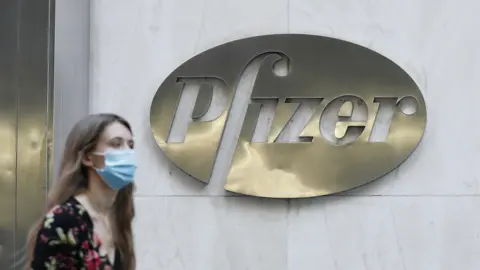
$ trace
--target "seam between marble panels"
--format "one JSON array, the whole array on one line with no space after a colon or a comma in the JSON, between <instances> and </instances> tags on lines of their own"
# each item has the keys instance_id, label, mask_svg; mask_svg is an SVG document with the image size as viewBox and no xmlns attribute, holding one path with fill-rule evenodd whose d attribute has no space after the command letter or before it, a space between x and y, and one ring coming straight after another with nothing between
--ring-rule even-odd
<instances>
[{"instance_id":1,"label":"seam between marble panels","mask_svg":"<svg viewBox=\"0 0 480 270\"><path fill-rule=\"evenodd\" d=\"M407 195L331 195L322 197L318 197L306 198L305 199L325 198L336 197L387 197L397 198L400 197L413 198L417 197L432 198L446 198L467 197L465 198L472 197L480 197L480 194L425 194L411 195L405 194ZM161 194L163 195L143 194L136 194L135 197L144 197L148 198L149 197L220 197L218 198L224 197L229 198L227 197L238 198L261 198L259 197L253 197L238 195L214 195L216 194L211 195L205 194L207 195L197 195L193 194L189 195L167 195ZM271 199L274 200L293 200L291 199ZM302 200L300 197L298 200ZM270 199L268 198L262 198L265 199ZM292 199L295 200L297 199Z\"/></svg>"},{"instance_id":2,"label":"seam between marble panels","mask_svg":"<svg viewBox=\"0 0 480 270\"><path fill-rule=\"evenodd\" d=\"M290 33L290 20L291 12L291 8L290 1L292 0L287 0L287 33Z\"/></svg>"}]
</instances>

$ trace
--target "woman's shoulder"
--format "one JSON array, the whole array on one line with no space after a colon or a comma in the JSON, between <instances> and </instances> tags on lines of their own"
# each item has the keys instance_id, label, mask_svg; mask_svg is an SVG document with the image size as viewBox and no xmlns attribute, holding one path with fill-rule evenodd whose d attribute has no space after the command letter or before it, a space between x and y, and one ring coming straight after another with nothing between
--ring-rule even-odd
<instances>
[{"instance_id":1,"label":"woman's shoulder","mask_svg":"<svg viewBox=\"0 0 480 270\"><path fill-rule=\"evenodd\" d=\"M68 228L77 227L83 226L85 231L89 225L89 220L84 207L80 204L72 197L66 201L60 204L56 205L47 212L44 222L43 226L44 228L59 227Z\"/></svg>"},{"instance_id":2,"label":"woman's shoulder","mask_svg":"<svg viewBox=\"0 0 480 270\"><path fill-rule=\"evenodd\" d=\"M46 245L53 247L63 245L74 246L89 239L92 228L91 223L85 213L85 209L74 199L69 199L63 203L56 205L51 209L49 210L44 219L37 236L37 246Z\"/></svg>"}]
</instances>

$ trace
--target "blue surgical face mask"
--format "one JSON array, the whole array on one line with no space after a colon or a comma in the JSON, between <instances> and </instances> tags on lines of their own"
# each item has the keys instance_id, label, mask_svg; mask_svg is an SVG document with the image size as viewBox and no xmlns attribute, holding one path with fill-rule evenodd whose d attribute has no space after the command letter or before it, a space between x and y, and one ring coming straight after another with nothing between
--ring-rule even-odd
<instances>
[{"instance_id":1,"label":"blue surgical face mask","mask_svg":"<svg viewBox=\"0 0 480 270\"><path fill-rule=\"evenodd\" d=\"M123 149L119 150L109 150L104 153L94 153L95 155L99 155L104 156L104 168L100 169L96 168L97 173L98 173L106 184L114 190L118 190L124 187L133 182L136 169L136 165L135 154L134 150L130 149Z\"/></svg>"}]
</instances>

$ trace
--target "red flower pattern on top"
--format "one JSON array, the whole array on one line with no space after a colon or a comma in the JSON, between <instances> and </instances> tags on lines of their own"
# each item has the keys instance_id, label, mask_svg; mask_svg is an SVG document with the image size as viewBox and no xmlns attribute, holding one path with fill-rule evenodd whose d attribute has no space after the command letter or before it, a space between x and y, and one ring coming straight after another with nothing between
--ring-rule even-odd
<instances>
[{"instance_id":1,"label":"red flower pattern on top","mask_svg":"<svg viewBox=\"0 0 480 270\"><path fill-rule=\"evenodd\" d=\"M91 249L89 250L88 250L86 255L85 258L85 262L87 269L88 270L95 270L100 269L101 265L102 267L102 262L101 258L96 250Z\"/></svg>"},{"instance_id":2,"label":"red flower pattern on top","mask_svg":"<svg viewBox=\"0 0 480 270\"><path fill-rule=\"evenodd\" d=\"M53 207L50 212L46 215L43 226L38 233L33 260L30 266L30 270L60 270L64 269L73 270L105 270L122 269L121 260L117 257L115 267L110 263L107 256L101 256L99 252L99 248L101 244L100 238L93 232L93 224L90 217L81 204L72 197L64 204Z\"/></svg>"}]
</instances>

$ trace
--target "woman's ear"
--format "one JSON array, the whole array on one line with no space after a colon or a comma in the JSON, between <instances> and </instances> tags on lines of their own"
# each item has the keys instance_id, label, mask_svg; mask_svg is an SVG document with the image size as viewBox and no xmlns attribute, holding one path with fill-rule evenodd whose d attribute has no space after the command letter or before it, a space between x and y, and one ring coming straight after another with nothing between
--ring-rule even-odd
<instances>
[{"instance_id":1,"label":"woman's ear","mask_svg":"<svg viewBox=\"0 0 480 270\"><path fill-rule=\"evenodd\" d=\"M91 168L104 168L104 157L100 155L96 155L91 153L89 154L85 154L82 159L82 162L84 166Z\"/></svg>"},{"instance_id":2,"label":"woman's ear","mask_svg":"<svg viewBox=\"0 0 480 270\"><path fill-rule=\"evenodd\" d=\"M82 157L82 164L87 167L93 167L93 163L92 156L91 154L83 154Z\"/></svg>"}]
</instances>

